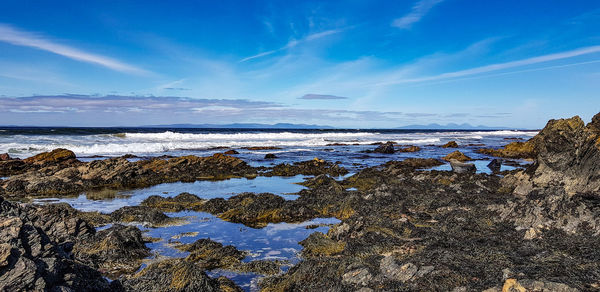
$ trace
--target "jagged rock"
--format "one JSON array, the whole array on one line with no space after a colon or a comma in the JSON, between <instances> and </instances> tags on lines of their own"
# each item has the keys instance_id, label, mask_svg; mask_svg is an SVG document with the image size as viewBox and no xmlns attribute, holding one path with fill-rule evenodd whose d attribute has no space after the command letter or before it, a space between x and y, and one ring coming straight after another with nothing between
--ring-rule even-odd
<instances>
[{"instance_id":1,"label":"jagged rock","mask_svg":"<svg viewBox=\"0 0 600 292\"><path fill-rule=\"evenodd\" d=\"M376 153L391 154L395 153L394 144L393 142L387 142L379 146L375 149L372 151Z\"/></svg>"},{"instance_id":2,"label":"jagged rock","mask_svg":"<svg viewBox=\"0 0 600 292\"><path fill-rule=\"evenodd\" d=\"M450 164L453 171L457 173L472 173L476 172L476 168L474 164L472 163L464 163L457 160L452 159L451 161L450 159Z\"/></svg>"},{"instance_id":3,"label":"jagged rock","mask_svg":"<svg viewBox=\"0 0 600 292\"><path fill-rule=\"evenodd\" d=\"M156 209L144 206L127 206L119 209L111 213L110 216L113 221L122 222L137 222L147 224L151 226L162 226L173 223L175 219L170 218L162 212Z\"/></svg>"},{"instance_id":4,"label":"jagged rock","mask_svg":"<svg viewBox=\"0 0 600 292\"><path fill-rule=\"evenodd\" d=\"M117 189L148 186L167 182L184 181L189 182L201 179L225 179L233 177L249 177L256 176L257 171L240 159L218 153L208 157L186 156L167 159L156 158L131 162L123 158L114 158L83 163L73 158L70 151L66 150L54 150L56 151L25 159L31 163L22 162L25 166L10 166L24 174L13 175L0 186L8 196L28 196L72 194L95 189L108 188ZM44 166L51 162L61 162L51 167L45 167L43 172L36 171L40 166L36 163L45 163ZM6 163L13 163L13 161L0 162L0 170L6 171Z\"/></svg>"},{"instance_id":5,"label":"jagged rock","mask_svg":"<svg viewBox=\"0 0 600 292\"><path fill-rule=\"evenodd\" d=\"M490 161L490 163L486 166L493 172L499 172L501 168L502 162L502 160L498 159L494 159Z\"/></svg>"},{"instance_id":6,"label":"jagged rock","mask_svg":"<svg viewBox=\"0 0 600 292\"><path fill-rule=\"evenodd\" d=\"M194 262L197 266L206 270L221 269L241 272L246 273L250 272L259 274L268 275L276 274L280 271L279 267L281 263L276 261L261 260L248 262L241 262L249 253L239 250L233 246L229 245L225 246L220 243L207 239L199 239L193 243L177 246L176 248L190 253L184 260Z\"/></svg>"},{"instance_id":7,"label":"jagged rock","mask_svg":"<svg viewBox=\"0 0 600 292\"><path fill-rule=\"evenodd\" d=\"M235 150L231 149L233 150L228 150L223 153L226 155L230 155L239 154L239 152Z\"/></svg>"},{"instance_id":8,"label":"jagged rock","mask_svg":"<svg viewBox=\"0 0 600 292\"><path fill-rule=\"evenodd\" d=\"M140 267L142 259L150 256L150 249L145 245L146 241L142 237L141 231L136 226L127 226L116 224L109 228L98 232L91 238L78 241L73 248L73 252L76 257L83 262L93 267L102 271L108 276L115 277L124 273L131 273L136 271Z\"/></svg>"},{"instance_id":9,"label":"jagged rock","mask_svg":"<svg viewBox=\"0 0 600 292\"><path fill-rule=\"evenodd\" d=\"M319 213L315 210L307 206L304 206L297 201L287 201L281 197L273 194L267 193L256 194L252 193L242 193L226 200L219 198L209 200L201 206L200 210L213 214L224 220L237 223L242 223L250 227L259 228L265 227L268 223L291 222L300 222L318 217Z\"/></svg>"},{"instance_id":10,"label":"jagged rock","mask_svg":"<svg viewBox=\"0 0 600 292\"><path fill-rule=\"evenodd\" d=\"M6 161L11 160L11 158L9 154L7 153L2 153L4 154L0 154L0 161Z\"/></svg>"},{"instance_id":11,"label":"jagged rock","mask_svg":"<svg viewBox=\"0 0 600 292\"><path fill-rule=\"evenodd\" d=\"M352 270L346 273L342 276L342 282L345 284L354 284L364 286L368 285L372 278L373 277L369 270L365 268L360 268L358 269Z\"/></svg>"},{"instance_id":12,"label":"jagged rock","mask_svg":"<svg viewBox=\"0 0 600 292\"><path fill-rule=\"evenodd\" d=\"M318 158L314 158L313 160L298 162L291 164L287 164L285 163L276 165L268 172L263 175L268 176L294 176L299 174L306 175L313 175L328 174L332 176L338 176L347 174L349 172L345 168L338 165Z\"/></svg>"},{"instance_id":13,"label":"jagged rock","mask_svg":"<svg viewBox=\"0 0 600 292\"><path fill-rule=\"evenodd\" d=\"M265 155L264 158L265 159L274 159L278 157L274 154L270 153L269 153Z\"/></svg>"},{"instance_id":14,"label":"jagged rock","mask_svg":"<svg viewBox=\"0 0 600 292\"><path fill-rule=\"evenodd\" d=\"M411 263L407 263L401 266L396 263L396 259L392 256L387 256L382 259L380 263L380 269L382 274L389 279L396 280L401 282L405 282L410 280L414 277L418 270L418 267Z\"/></svg>"},{"instance_id":15,"label":"jagged rock","mask_svg":"<svg viewBox=\"0 0 600 292\"><path fill-rule=\"evenodd\" d=\"M498 287L490 288L483 291L486 292L522 292L526 291L537 292L576 292L580 290L570 287L566 284L547 281L533 280L527 279L519 280L512 278L506 279L502 287Z\"/></svg>"},{"instance_id":16,"label":"jagged rock","mask_svg":"<svg viewBox=\"0 0 600 292\"><path fill-rule=\"evenodd\" d=\"M37 221L42 220L38 217L32 219L28 214L34 211L28 207L4 201L0 196L0 290L7 291L116 291L120 289L117 282L111 286L101 275L98 271L74 261L67 256L69 246L52 241L51 237L39 227L50 223ZM51 219L52 223L59 220ZM55 228L46 228L50 230Z\"/></svg>"},{"instance_id":17,"label":"jagged rock","mask_svg":"<svg viewBox=\"0 0 600 292\"><path fill-rule=\"evenodd\" d=\"M450 141L440 147L447 148L457 148L459 147L457 143L454 141Z\"/></svg>"},{"instance_id":18,"label":"jagged rock","mask_svg":"<svg viewBox=\"0 0 600 292\"><path fill-rule=\"evenodd\" d=\"M533 139L526 142L512 142L499 149L487 148L478 149L478 152L489 155L498 157L518 159L531 159L536 158L535 141Z\"/></svg>"},{"instance_id":19,"label":"jagged rock","mask_svg":"<svg viewBox=\"0 0 600 292\"><path fill-rule=\"evenodd\" d=\"M441 159L448 161L455 160L462 162L467 161L473 160L472 159L461 152L457 150L451 153L450 153Z\"/></svg>"},{"instance_id":20,"label":"jagged rock","mask_svg":"<svg viewBox=\"0 0 600 292\"><path fill-rule=\"evenodd\" d=\"M162 261L153 263L131 277L122 281L124 288L128 291L145 291L188 292L203 291L209 292L226 291L243 291L230 280L224 277L214 279L207 276L203 268L197 264L183 259L168 259Z\"/></svg>"}]
</instances>

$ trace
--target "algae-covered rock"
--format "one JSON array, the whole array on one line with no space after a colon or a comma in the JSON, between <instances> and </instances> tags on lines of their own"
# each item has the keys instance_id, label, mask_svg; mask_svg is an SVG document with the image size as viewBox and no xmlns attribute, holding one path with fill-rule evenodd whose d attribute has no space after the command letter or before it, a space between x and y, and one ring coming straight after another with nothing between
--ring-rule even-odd
<instances>
[{"instance_id":1,"label":"algae-covered rock","mask_svg":"<svg viewBox=\"0 0 600 292\"><path fill-rule=\"evenodd\" d=\"M444 160L448 161L455 160L463 162L472 160L472 159L461 152L457 150L449 154L442 158Z\"/></svg>"},{"instance_id":2,"label":"algae-covered rock","mask_svg":"<svg viewBox=\"0 0 600 292\"><path fill-rule=\"evenodd\" d=\"M44 152L28 158L24 159L24 162L28 163L37 164L58 163L70 160L76 158L76 155L72 151L65 149L59 148L48 152Z\"/></svg>"},{"instance_id":3,"label":"algae-covered rock","mask_svg":"<svg viewBox=\"0 0 600 292\"><path fill-rule=\"evenodd\" d=\"M115 277L125 273L132 273L139 269L142 260L150 255L150 249L145 245L146 241L143 239L141 231L136 226L127 226L116 224L109 228L98 232L90 238L80 240L73 246L73 254L81 261L95 268L100 270L105 274L111 277Z\"/></svg>"},{"instance_id":4,"label":"algae-covered rock","mask_svg":"<svg viewBox=\"0 0 600 292\"><path fill-rule=\"evenodd\" d=\"M199 210L206 200L202 199L195 195L185 192L173 197L164 197L153 195L142 201L141 205L144 206L158 209L167 212L177 212L185 210Z\"/></svg>"},{"instance_id":5,"label":"algae-covered rock","mask_svg":"<svg viewBox=\"0 0 600 292\"><path fill-rule=\"evenodd\" d=\"M328 174L332 176L338 176L347 174L349 172L343 167L338 165L318 158L314 158L313 160L298 162L291 164L287 164L285 163L276 165L268 172L263 175L268 176L294 176L299 174L306 175L313 175Z\"/></svg>"},{"instance_id":6,"label":"algae-covered rock","mask_svg":"<svg viewBox=\"0 0 600 292\"><path fill-rule=\"evenodd\" d=\"M409 146L407 147L401 148L397 151L402 152L407 152L411 153L413 152L417 152L421 150L421 147L417 146Z\"/></svg>"},{"instance_id":7,"label":"algae-covered rock","mask_svg":"<svg viewBox=\"0 0 600 292\"><path fill-rule=\"evenodd\" d=\"M440 147L445 148L457 148L459 147L457 143L458 142L452 141L450 141Z\"/></svg>"},{"instance_id":8,"label":"algae-covered rock","mask_svg":"<svg viewBox=\"0 0 600 292\"><path fill-rule=\"evenodd\" d=\"M183 259L169 259L153 263L131 277L123 280L122 284L127 291L154 291L177 292L187 292L204 291L208 292L227 291L244 291L228 279L224 277L215 279L208 276L203 268L197 264Z\"/></svg>"},{"instance_id":9,"label":"algae-covered rock","mask_svg":"<svg viewBox=\"0 0 600 292\"><path fill-rule=\"evenodd\" d=\"M522 159L532 159L536 158L537 153L535 149L534 139L526 142L512 142L499 149L487 148L478 149L478 152L489 155L499 157L505 158Z\"/></svg>"}]
</instances>

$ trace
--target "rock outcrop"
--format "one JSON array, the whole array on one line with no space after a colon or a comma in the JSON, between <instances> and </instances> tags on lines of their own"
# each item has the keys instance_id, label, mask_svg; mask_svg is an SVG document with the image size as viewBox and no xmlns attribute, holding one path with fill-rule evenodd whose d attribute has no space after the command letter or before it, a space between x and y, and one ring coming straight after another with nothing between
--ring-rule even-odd
<instances>
[{"instance_id":1,"label":"rock outcrop","mask_svg":"<svg viewBox=\"0 0 600 292\"><path fill-rule=\"evenodd\" d=\"M188 156L166 159L154 158L154 159L131 162L124 158L114 158L83 163L73 158L71 151L59 149L49 153L43 153L27 159L23 164L36 166L24 173L17 175L12 175L8 180L1 182L0 186L6 195L15 197L72 194L88 190L109 188L118 189L149 186L161 183L181 181L189 182L204 179L210 179L214 180L248 176L252 177L256 176L256 170L240 159L222 154L217 154L207 157Z\"/></svg>"},{"instance_id":2,"label":"rock outcrop","mask_svg":"<svg viewBox=\"0 0 600 292\"><path fill-rule=\"evenodd\" d=\"M394 143L392 142L387 142L379 146L375 149L372 151L376 153L391 154L395 153Z\"/></svg>"},{"instance_id":3,"label":"rock outcrop","mask_svg":"<svg viewBox=\"0 0 600 292\"><path fill-rule=\"evenodd\" d=\"M0 290L5 291L119 291L120 287L116 284L112 286L105 280L99 272L72 259L68 254L73 243L64 241L74 236L81 236L88 233L82 223L81 230L67 222L60 226L55 225L62 220L58 216L54 216L37 212L36 208L17 204L5 201L0 196Z\"/></svg>"}]
</instances>

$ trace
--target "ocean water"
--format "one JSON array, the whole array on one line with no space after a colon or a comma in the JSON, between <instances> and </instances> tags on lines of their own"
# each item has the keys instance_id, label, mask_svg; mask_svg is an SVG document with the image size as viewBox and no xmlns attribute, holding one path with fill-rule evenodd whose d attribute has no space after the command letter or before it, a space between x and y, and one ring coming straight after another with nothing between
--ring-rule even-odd
<instances>
[{"instance_id":1,"label":"ocean water","mask_svg":"<svg viewBox=\"0 0 600 292\"><path fill-rule=\"evenodd\" d=\"M80 160L101 159L129 154L141 157L194 155L203 156L225 151L225 147L237 150L240 154L236 155L254 166L267 166L279 163L300 161L317 157L331 161L338 161L344 166L351 169L381 164L391 159L401 159L411 157L441 157L456 149L445 149L436 146L453 140L462 146L460 150L475 159L488 159L475 151L482 145L489 147L498 147L512 141L529 139L538 132L510 130L489 131L383 130L289 130L267 129L180 129L146 128L0 128L0 153L9 153L12 157L23 158L42 152L58 148L65 148L74 151ZM414 153L399 153L392 155L363 152L376 147L372 143L391 141L404 145L414 145L422 147L422 151ZM281 148L270 150L248 150L243 147L259 147L268 146ZM269 160L263 159L266 153L276 154L277 158Z\"/></svg>"},{"instance_id":2,"label":"ocean water","mask_svg":"<svg viewBox=\"0 0 600 292\"><path fill-rule=\"evenodd\" d=\"M458 150L473 158L479 172L491 172L486 166L492 158L476 151L483 147L498 147L514 141L524 141L535 135L538 131L443 131L385 130L319 130L175 129L120 128L0 128L0 153L9 153L12 157L24 158L57 148L72 149L80 160L87 161L130 154L138 156L135 160L165 155L193 155L204 156L233 149L240 153L235 155L253 166L270 166L281 163L291 163L316 157L338 163L350 170L350 175L365 167L379 165L388 161L409 158L440 158L458 149L438 147L449 141L456 141L460 146ZM244 260L267 259L286 260L289 264L283 267L284 271L300 259L301 246L297 243L317 231L326 233L330 225L340 222L334 218L320 218L297 224L279 223L256 229L239 224L224 221L210 214L199 212L185 211L167 214L171 217L183 217L184 223L167 227L149 228L142 222L135 223L150 237L161 238L158 242L147 243L154 255L149 258L183 257L187 254L173 248L173 243L190 243L201 238L207 238L248 251L250 255ZM138 205L150 195L174 196L182 192L189 192L205 199L226 198L244 192L271 192L291 201L298 197L294 194L305 188L297 184L307 177L299 175L292 177L258 177L254 179L240 178L221 181L199 181L191 183L168 183L140 189L120 190L114 199L89 200L85 192L74 197L46 198L34 201L41 204L64 202L79 210L109 213L121 207ZM257 283L262 276L254 274L215 270L209 272L211 276L223 275L231 279L247 291L258 291ZM365 152L376 148L376 143L393 141L402 145L415 145L421 147L421 151L410 153L379 154ZM248 150L243 147L269 146L279 148L268 150ZM434 168L438 170L451 170L448 163ZM276 154L276 159L264 159L266 153ZM320 226L315 229L305 228L315 224ZM504 171L515 167L503 165ZM515 163L526 164L522 159Z\"/></svg>"}]
</instances>

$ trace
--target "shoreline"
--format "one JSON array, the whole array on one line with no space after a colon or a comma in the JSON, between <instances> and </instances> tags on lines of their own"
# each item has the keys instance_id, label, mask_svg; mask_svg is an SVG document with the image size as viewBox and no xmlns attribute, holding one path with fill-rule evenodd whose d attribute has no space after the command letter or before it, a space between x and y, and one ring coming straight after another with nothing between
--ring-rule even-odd
<instances>
[{"instance_id":1,"label":"shoreline","mask_svg":"<svg viewBox=\"0 0 600 292\"><path fill-rule=\"evenodd\" d=\"M598 113L587 126L578 117L552 121L529 141L506 141L508 146L482 153L519 159L535 157L535 162L525 168L487 174L458 169L473 160L469 157L462 165L452 160L464 158L456 154L448 159L454 171L422 170L439 164L441 159L412 158L357 168L351 176L341 177L350 171L337 163L318 159L275 164L271 166L252 166L240 158L219 153L206 157L187 156L130 161L122 157L82 162L70 150L59 149L22 160L0 161L0 176L9 175L0 182L1 207L4 238L0 240L3 287L27 289L62 287L84 289L137 291L168 287L168 291L190 291L195 289L239 291L240 287L225 277L211 278L206 274L216 269L263 274L259 285L263 291L316 290L346 291L350 289L363 291L396 290L500 291L506 288L555 291L582 291L600 289L600 234L600 168L600 117ZM265 261L241 263L243 251L201 238L183 248L191 253L184 258L157 260L137 273L143 259L149 256L148 241L138 227L122 223L147 222L151 228L176 224L176 218L164 214L184 211L205 212L225 221L260 230L269 224L306 222L318 218L335 218L340 221L326 230L316 231L300 242L302 260L285 272L280 271L281 264ZM65 204L32 205L6 201L43 196L58 197L92 190L141 188L165 183L264 177L290 177L297 175L309 176L301 183L305 188L295 193L297 199L287 200L275 194L242 192L227 198L205 199L189 193L150 196L135 206L127 206L110 213L81 212ZM370 145L370 152L383 153L402 149L395 144ZM51 260L62 264L43 269L31 268ZM115 196L114 192L99 193L100 199ZM93 228L112 223L110 228L97 231ZM43 252L38 253L24 246L38 246ZM109 283L101 276L111 276L115 281ZM27 236L32 229L37 236Z\"/></svg>"}]
</instances>

